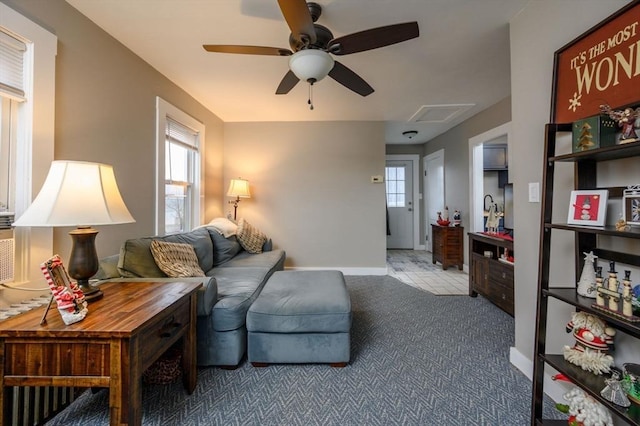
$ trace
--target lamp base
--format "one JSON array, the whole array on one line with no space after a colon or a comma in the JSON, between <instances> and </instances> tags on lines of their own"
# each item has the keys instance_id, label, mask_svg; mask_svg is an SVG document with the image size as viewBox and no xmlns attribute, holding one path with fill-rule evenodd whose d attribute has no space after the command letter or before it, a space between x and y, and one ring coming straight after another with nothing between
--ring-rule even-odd
<instances>
[{"instance_id":1,"label":"lamp base","mask_svg":"<svg viewBox=\"0 0 640 426\"><path fill-rule=\"evenodd\" d=\"M76 280L85 297L85 300L89 303L98 300L103 297L102 291L95 287L89 286L89 279L99 270L99 262L95 246L95 239L98 231L90 227L79 227L69 233L73 242L69 263L69 275Z\"/></svg>"},{"instance_id":2,"label":"lamp base","mask_svg":"<svg viewBox=\"0 0 640 426\"><path fill-rule=\"evenodd\" d=\"M103 293L99 288L91 286L88 282L82 282L78 281L78 285L84 296L87 303L91 303L98 300L102 299Z\"/></svg>"}]
</instances>

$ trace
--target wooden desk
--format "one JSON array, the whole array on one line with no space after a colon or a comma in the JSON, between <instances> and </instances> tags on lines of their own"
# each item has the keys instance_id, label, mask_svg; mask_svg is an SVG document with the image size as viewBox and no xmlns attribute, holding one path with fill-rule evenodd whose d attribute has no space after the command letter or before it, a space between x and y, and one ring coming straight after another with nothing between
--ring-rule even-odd
<instances>
[{"instance_id":1,"label":"wooden desk","mask_svg":"<svg viewBox=\"0 0 640 426\"><path fill-rule=\"evenodd\" d=\"M35 309L0 323L0 406L4 409L0 424L10 425L8 386L47 386L108 387L109 391L110 425L140 425L142 416L141 397L141 374L174 343L182 339L182 364L184 385L188 393L192 393L196 385L196 291L201 283L165 282L116 282L100 285L104 298L89 305L89 313L84 320L68 326L64 324L55 306L48 312L46 325L39 325L44 309Z\"/></svg>"}]
</instances>

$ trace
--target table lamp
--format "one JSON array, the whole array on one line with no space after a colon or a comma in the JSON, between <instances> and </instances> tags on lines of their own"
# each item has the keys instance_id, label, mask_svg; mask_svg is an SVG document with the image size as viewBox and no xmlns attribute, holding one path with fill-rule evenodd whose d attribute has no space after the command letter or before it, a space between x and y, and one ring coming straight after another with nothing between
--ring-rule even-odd
<instances>
[{"instance_id":1,"label":"table lamp","mask_svg":"<svg viewBox=\"0 0 640 426\"><path fill-rule=\"evenodd\" d=\"M228 189L227 196L236 197L235 200L228 202L234 204L234 220L236 220L237 207L239 202L241 198L250 198L249 182L244 179L239 178L237 179L232 179Z\"/></svg>"},{"instance_id":2,"label":"table lamp","mask_svg":"<svg viewBox=\"0 0 640 426\"><path fill-rule=\"evenodd\" d=\"M89 279L98 271L99 263L94 240L99 232L90 226L95 225L119 224L135 222L124 203L116 182L112 166L105 164L77 161L53 161L42 189L27 210L19 217L13 226L50 227L77 226L77 228L69 233L73 243L68 265L69 275L77 281L88 302L102 298L102 291L98 288L89 285Z\"/></svg>"}]
</instances>

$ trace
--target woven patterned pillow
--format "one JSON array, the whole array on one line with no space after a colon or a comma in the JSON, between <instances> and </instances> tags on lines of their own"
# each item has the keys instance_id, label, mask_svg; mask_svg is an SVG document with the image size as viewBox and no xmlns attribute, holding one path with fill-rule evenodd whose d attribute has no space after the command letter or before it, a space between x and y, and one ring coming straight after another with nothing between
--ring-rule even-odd
<instances>
[{"instance_id":1,"label":"woven patterned pillow","mask_svg":"<svg viewBox=\"0 0 640 426\"><path fill-rule=\"evenodd\" d=\"M176 278L179 277L190 277L205 276L205 274L199 266L197 257L194 249L191 245L182 243L173 243L156 240L153 240L150 246L153 257L157 265L167 276Z\"/></svg>"},{"instance_id":2,"label":"woven patterned pillow","mask_svg":"<svg viewBox=\"0 0 640 426\"><path fill-rule=\"evenodd\" d=\"M254 254L262 253L262 248L267 239L266 235L251 225L243 218L241 218L238 225L236 236L241 246L248 252Z\"/></svg>"}]
</instances>

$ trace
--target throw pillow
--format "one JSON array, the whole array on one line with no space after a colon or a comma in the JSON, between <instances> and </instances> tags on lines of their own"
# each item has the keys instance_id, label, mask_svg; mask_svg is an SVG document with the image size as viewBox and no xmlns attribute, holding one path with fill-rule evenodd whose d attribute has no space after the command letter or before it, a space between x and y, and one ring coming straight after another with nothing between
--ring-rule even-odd
<instances>
[{"instance_id":1,"label":"throw pillow","mask_svg":"<svg viewBox=\"0 0 640 426\"><path fill-rule=\"evenodd\" d=\"M236 234L238 226L232 221L226 218L220 217L214 219L209 222L206 226L215 228L217 230L226 238L232 235Z\"/></svg>"},{"instance_id":2,"label":"throw pillow","mask_svg":"<svg viewBox=\"0 0 640 426\"><path fill-rule=\"evenodd\" d=\"M226 238L215 229L213 228L208 228L210 236L213 242L213 266L216 267L232 259L239 253L242 248L238 242L235 235Z\"/></svg>"},{"instance_id":3,"label":"throw pillow","mask_svg":"<svg viewBox=\"0 0 640 426\"><path fill-rule=\"evenodd\" d=\"M262 252L262 248L267 239L266 235L247 222L244 218L241 218L238 225L237 233L237 237L240 244L247 252L255 254Z\"/></svg>"},{"instance_id":4,"label":"throw pillow","mask_svg":"<svg viewBox=\"0 0 640 426\"><path fill-rule=\"evenodd\" d=\"M205 276L205 274L199 266L197 257L194 248L189 244L165 242L157 240L153 240L150 246L152 254L157 265L167 276L176 278L179 277L188 277Z\"/></svg>"}]
</instances>

